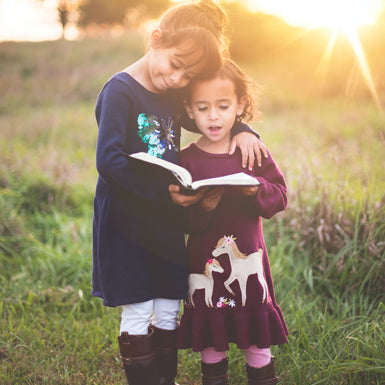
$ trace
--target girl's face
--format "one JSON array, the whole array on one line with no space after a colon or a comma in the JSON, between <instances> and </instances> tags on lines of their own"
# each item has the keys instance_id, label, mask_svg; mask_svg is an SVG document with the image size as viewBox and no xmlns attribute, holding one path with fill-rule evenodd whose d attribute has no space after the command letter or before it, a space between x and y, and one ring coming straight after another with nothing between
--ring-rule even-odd
<instances>
[{"instance_id":1,"label":"girl's face","mask_svg":"<svg viewBox=\"0 0 385 385\"><path fill-rule=\"evenodd\" d=\"M149 77L152 90L157 93L162 93L171 88L182 88L187 86L191 80L197 76L202 71L202 63L201 59L202 53L198 50L191 50L188 43L170 47L163 47L156 43L156 36L153 37L151 49L149 53Z\"/></svg>"},{"instance_id":2,"label":"girl's face","mask_svg":"<svg viewBox=\"0 0 385 385\"><path fill-rule=\"evenodd\" d=\"M233 82L228 79L217 78L209 80L202 80L194 81L190 88L190 101L185 103L185 107L189 117L195 120L197 126L207 142L216 143L219 147L222 143L225 146L230 143L231 135L231 130L235 122L236 118L242 114L244 107L244 102L238 98L235 92L235 87Z\"/></svg>"}]
</instances>

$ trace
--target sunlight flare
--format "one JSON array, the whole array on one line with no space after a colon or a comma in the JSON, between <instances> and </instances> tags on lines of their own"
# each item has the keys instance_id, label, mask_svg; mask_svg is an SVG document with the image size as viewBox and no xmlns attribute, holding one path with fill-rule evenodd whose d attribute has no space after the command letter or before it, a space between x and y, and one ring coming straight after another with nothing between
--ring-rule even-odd
<instances>
[{"instance_id":1,"label":"sunlight flare","mask_svg":"<svg viewBox=\"0 0 385 385\"><path fill-rule=\"evenodd\" d=\"M384 0L293 0L289 1L285 0L247 0L250 9L276 15L280 17L290 24L301 27L312 28L350 29L365 25L371 25L375 23L379 14L384 7Z\"/></svg>"},{"instance_id":2,"label":"sunlight flare","mask_svg":"<svg viewBox=\"0 0 385 385\"><path fill-rule=\"evenodd\" d=\"M324 53L317 70L316 73L318 76L322 86L325 82L325 81L328 69L330 64L332 52L337 38L338 32L337 30L334 30L326 48Z\"/></svg>"},{"instance_id":3,"label":"sunlight flare","mask_svg":"<svg viewBox=\"0 0 385 385\"><path fill-rule=\"evenodd\" d=\"M331 63L331 56L338 34L341 33L345 34L352 48L361 74L374 102L380 111L382 111L381 103L378 95L364 50L356 30L355 28L341 30L335 29L332 34L316 72L317 77L322 87L325 83L327 72Z\"/></svg>"},{"instance_id":4,"label":"sunlight flare","mask_svg":"<svg viewBox=\"0 0 385 385\"><path fill-rule=\"evenodd\" d=\"M250 9L267 13L273 14L280 17L288 23L293 25L312 29L317 28L330 28L333 32L316 72L321 84L325 82L328 69L331 64L331 56L338 34L343 32L346 36L353 50L357 61L358 67L363 77L365 83L377 107L381 110L381 105L363 47L359 38L357 31L360 26L371 25L375 24L379 15L384 8L385 0L293 0L289 1L285 0L247 0Z\"/></svg>"},{"instance_id":5,"label":"sunlight flare","mask_svg":"<svg viewBox=\"0 0 385 385\"><path fill-rule=\"evenodd\" d=\"M364 78L366 84L377 107L381 110L381 105L375 86L369 67L364 50L357 34L356 30L354 28L345 30L345 34L346 34L353 48L356 57L358 62L359 67Z\"/></svg>"}]
</instances>

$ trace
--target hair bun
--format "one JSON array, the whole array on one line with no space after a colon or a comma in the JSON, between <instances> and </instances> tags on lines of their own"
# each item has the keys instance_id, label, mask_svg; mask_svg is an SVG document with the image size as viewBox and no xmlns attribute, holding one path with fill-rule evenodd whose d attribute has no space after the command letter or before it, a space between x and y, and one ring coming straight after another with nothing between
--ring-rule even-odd
<instances>
[{"instance_id":1,"label":"hair bun","mask_svg":"<svg viewBox=\"0 0 385 385\"><path fill-rule=\"evenodd\" d=\"M215 34L217 37L223 34L226 26L228 22L228 19L224 10L220 6L220 5L213 0L196 0L195 3L196 7L213 23L214 29L216 33Z\"/></svg>"},{"instance_id":2,"label":"hair bun","mask_svg":"<svg viewBox=\"0 0 385 385\"><path fill-rule=\"evenodd\" d=\"M225 12L218 3L213 0L192 0L181 2L167 10L160 20L159 27L162 32L160 43L170 46L188 37L198 40L199 45L206 44L206 48L211 47L208 52L213 52L219 50L220 56L228 54L228 41L225 35L225 29L227 22L227 17Z\"/></svg>"}]
</instances>

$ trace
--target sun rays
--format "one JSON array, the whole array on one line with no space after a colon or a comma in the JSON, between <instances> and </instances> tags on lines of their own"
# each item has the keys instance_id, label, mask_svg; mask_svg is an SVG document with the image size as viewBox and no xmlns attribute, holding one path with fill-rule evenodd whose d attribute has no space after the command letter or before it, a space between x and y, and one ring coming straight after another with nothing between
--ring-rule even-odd
<instances>
[{"instance_id":1,"label":"sun rays","mask_svg":"<svg viewBox=\"0 0 385 385\"><path fill-rule=\"evenodd\" d=\"M343 33L348 40L354 53L356 63L363 78L365 85L368 89L373 100L378 109L382 112L382 107L369 65L361 42L356 29L352 27L350 28L338 29L334 29L325 50L322 58L316 72L319 84L323 85L326 80L328 69L332 65L331 60L332 54L338 34Z\"/></svg>"},{"instance_id":2,"label":"sun rays","mask_svg":"<svg viewBox=\"0 0 385 385\"><path fill-rule=\"evenodd\" d=\"M281 0L247 0L248 7L254 11L260 11L269 14L273 14L280 17L290 24L307 28L320 28L343 29L374 24L379 14L384 7L384 0Z\"/></svg>"},{"instance_id":3,"label":"sun rays","mask_svg":"<svg viewBox=\"0 0 385 385\"><path fill-rule=\"evenodd\" d=\"M249 7L253 10L277 15L290 24L310 29L319 28L327 28L332 31L331 36L327 45L316 72L317 79L321 85L326 81L328 69L333 65L332 60L332 55L338 35L342 33L345 35L353 51L357 66L374 102L379 109L382 110L381 104L365 53L357 31L360 26L375 24L378 16L384 8L384 0L293 0L289 2L286 0L248 0Z\"/></svg>"},{"instance_id":4,"label":"sun rays","mask_svg":"<svg viewBox=\"0 0 385 385\"><path fill-rule=\"evenodd\" d=\"M356 29L350 28L344 30L345 33L349 40L351 44L358 63L358 65L365 82L376 105L382 111L381 105L375 85L373 79L366 57L365 53L358 35Z\"/></svg>"}]
</instances>

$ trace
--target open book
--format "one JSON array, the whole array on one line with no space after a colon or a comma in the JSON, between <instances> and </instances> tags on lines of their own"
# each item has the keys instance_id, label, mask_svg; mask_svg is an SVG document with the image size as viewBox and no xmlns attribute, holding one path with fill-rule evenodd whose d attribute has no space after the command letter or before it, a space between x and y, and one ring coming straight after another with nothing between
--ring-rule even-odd
<instances>
[{"instance_id":1,"label":"open book","mask_svg":"<svg viewBox=\"0 0 385 385\"><path fill-rule=\"evenodd\" d=\"M160 166L170 171L175 177L181 186L188 191L194 191L203 187L226 186L257 186L261 184L256 178L247 174L242 172L223 176L210 178L196 181L193 181L189 171L181 166L160 158L156 157L144 152L133 153L127 156L141 160L148 163Z\"/></svg>"}]
</instances>

